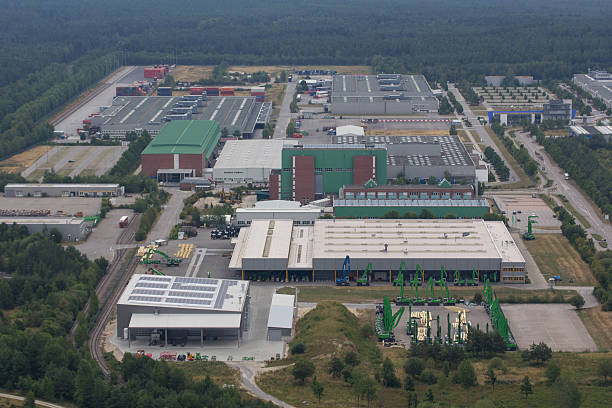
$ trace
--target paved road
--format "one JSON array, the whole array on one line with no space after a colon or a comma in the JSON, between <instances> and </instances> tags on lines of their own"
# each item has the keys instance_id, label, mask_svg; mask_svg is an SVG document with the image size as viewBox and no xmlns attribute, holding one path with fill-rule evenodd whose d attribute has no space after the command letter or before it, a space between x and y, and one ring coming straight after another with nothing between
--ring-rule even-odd
<instances>
[{"instance_id":1,"label":"paved road","mask_svg":"<svg viewBox=\"0 0 612 408\"><path fill-rule=\"evenodd\" d=\"M51 408L67 408L65 407L60 405L47 402L40 400L35 400L35 404L38 406L46 407ZM24 397L17 395L2 393L0 393L0 397L19 401L24 401L25 399Z\"/></svg>"},{"instance_id":2,"label":"paved road","mask_svg":"<svg viewBox=\"0 0 612 408\"><path fill-rule=\"evenodd\" d=\"M517 137L525 146L533 157L537 159L541 166L546 167L545 175L554 182L553 187L549 191L556 194L563 194L577 211L586 218L591 225L587 230L588 233L602 235L608 242L612 242L612 225L601 220L597 214L596 210L590 202L586 200L582 192L571 183L564 179L564 172L550 157L543 148L529 135L522 132L516 132ZM535 155L535 151L539 152L540 156Z\"/></svg>"},{"instance_id":3,"label":"paved road","mask_svg":"<svg viewBox=\"0 0 612 408\"><path fill-rule=\"evenodd\" d=\"M273 137L275 139L284 139L286 136L286 129L289 121L292 117L289 106L291 102L296 89L296 82L288 82L286 88L285 93L276 125Z\"/></svg>"},{"instance_id":4,"label":"paved road","mask_svg":"<svg viewBox=\"0 0 612 408\"><path fill-rule=\"evenodd\" d=\"M464 114L472 124L472 128L467 128L470 130L475 130L483 144L492 148L503 158L503 156L497 146L493 141L484 127L477 119L477 115L475 115L459 91L455 88L454 84L449 84L448 90L454 94L456 98L462 105L464 109ZM509 174L509 178L508 182L515 182L519 181L517 174L511 166L507 164L510 171Z\"/></svg>"},{"instance_id":5,"label":"paved road","mask_svg":"<svg viewBox=\"0 0 612 408\"><path fill-rule=\"evenodd\" d=\"M585 302L583 308L591 308L595 307L599 305L597 298L593 295L594 287L592 286L581 286L583 287L575 286L555 286L555 289L564 290L575 290L584 298Z\"/></svg>"},{"instance_id":6,"label":"paved road","mask_svg":"<svg viewBox=\"0 0 612 408\"><path fill-rule=\"evenodd\" d=\"M27 177L36 170L47 163L49 159L50 159L61 151L63 148L59 146L55 146L37 160L29 167L21 173L22 177Z\"/></svg>"},{"instance_id":7,"label":"paved road","mask_svg":"<svg viewBox=\"0 0 612 408\"><path fill-rule=\"evenodd\" d=\"M179 222L179 216L184 206L183 200L193 194L191 191L182 191L177 188L165 188L172 196L166 205L162 209L161 215L149 235L149 242L158 239L167 239L172 228L175 225Z\"/></svg>"}]
</instances>

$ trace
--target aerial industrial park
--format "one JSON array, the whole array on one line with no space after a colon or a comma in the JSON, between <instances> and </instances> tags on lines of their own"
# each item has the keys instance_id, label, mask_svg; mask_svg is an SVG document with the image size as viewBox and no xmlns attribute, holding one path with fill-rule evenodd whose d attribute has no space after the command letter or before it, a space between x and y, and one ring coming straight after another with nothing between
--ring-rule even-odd
<instances>
[{"instance_id":1,"label":"aerial industrial park","mask_svg":"<svg viewBox=\"0 0 612 408\"><path fill-rule=\"evenodd\" d=\"M611 191L612 73L596 64L561 80L490 64L486 73L464 78L439 73L422 63L405 70L377 55L371 65L244 65L183 63L176 57L131 56L125 51L105 66L105 75L41 116L50 138L16 148L0 161L0 252L20 254L0 256L0 320L15 333L45 332L88 360L77 363L60 362L18 381L0 375L6 401L48 400L75 406L111 406L87 403L81 391L64 395L42 381L63 365L101 387L134 387L133 372L171 372L181 372L185 383L205 394L202 379L241 402L263 400L275 406L370 406L447 407L554 406L555 395L576 389L584 406L609 406L608 376L612 377L612 290L608 287L612 266ZM55 308L70 314L55 324L47 313ZM55 254L39 262L37 252Z\"/></svg>"}]
</instances>

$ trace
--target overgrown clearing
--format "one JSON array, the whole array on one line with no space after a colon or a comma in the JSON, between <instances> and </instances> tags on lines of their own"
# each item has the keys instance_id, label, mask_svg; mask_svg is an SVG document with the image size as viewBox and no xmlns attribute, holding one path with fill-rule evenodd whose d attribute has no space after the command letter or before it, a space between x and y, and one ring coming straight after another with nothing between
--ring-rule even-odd
<instances>
[{"instance_id":1,"label":"overgrown clearing","mask_svg":"<svg viewBox=\"0 0 612 408\"><path fill-rule=\"evenodd\" d=\"M240 378L240 372L236 369L232 368L221 362L214 362L210 361L206 362L202 361L195 361L193 362L171 362L172 365L182 370L188 378L195 382L204 380L206 376L209 376L213 382L220 386L228 385L239 386L241 381Z\"/></svg>"},{"instance_id":2,"label":"overgrown clearing","mask_svg":"<svg viewBox=\"0 0 612 408\"><path fill-rule=\"evenodd\" d=\"M378 345L372 332L368 333L363 327L372 326L373 311L361 314L357 317L337 303L323 302L297 322L297 334L293 343L302 342L306 347L305 357L314 363L317 381L325 387L320 404L313 393L310 378L301 384L293 379L291 366L271 372L261 374L256 381L263 390L295 406L306 406L351 408L358 406L353 387L341 377L332 377L327 367L333 355L343 358L347 350L357 350L360 362L354 369L373 379L380 373L382 360L388 357L394 363L396 375L402 384L401 388L389 388L376 381L376 398L368 405L372 407L406 407L409 392L403 388L406 376L403 366L410 356L410 352L400 347L384 348ZM555 389L547 384L545 374L546 366L532 366L522 360L520 353L507 353L501 356L503 368L496 370L497 382L494 389L485 384L486 374L490 359L471 359L477 375L478 385L467 390L452 381L456 369L451 368L448 378L443 373L443 362L429 358L424 359L425 369L433 373L438 383L429 385L417 379L413 381L419 402L424 401L426 393L431 390L435 400L442 407L473 407L476 401L485 398L489 399L498 407L559 407ZM612 353L553 353L553 360L561 366L561 373L576 383L581 394L583 407L606 407L612 397L612 387L601 387L596 376L596 368L599 360L604 357L611 358ZM533 394L526 400L521 393L520 386L524 375L528 375L533 385ZM296 359L292 357L284 363L289 364ZM366 401L362 400L359 406L366 406Z\"/></svg>"},{"instance_id":3,"label":"overgrown clearing","mask_svg":"<svg viewBox=\"0 0 612 408\"><path fill-rule=\"evenodd\" d=\"M384 295L392 299L398 296L400 289L389 284L384 286L339 287L333 286L299 286L298 302L310 302L333 301L348 303L380 303ZM577 293L571 290L556 290L553 295L550 290L525 290L512 288L504 286L493 286L500 303L538 303L537 299L546 299L550 302L556 296L566 300ZM478 287L456 287L449 285L450 297L472 299L475 294L482 293L482 285ZM278 293L289 294L295 294L295 288L284 287L278 290ZM436 287L434 294L442 296L442 288ZM425 294L425 285L418 289L420 295ZM409 294L410 286L404 290Z\"/></svg>"},{"instance_id":4,"label":"overgrown clearing","mask_svg":"<svg viewBox=\"0 0 612 408\"><path fill-rule=\"evenodd\" d=\"M589 333L600 350L604 351L608 351L612 350L612 313L603 311L602 310L601 306L596 306L598 307L578 311L578 314Z\"/></svg>"},{"instance_id":5,"label":"overgrown clearing","mask_svg":"<svg viewBox=\"0 0 612 408\"><path fill-rule=\"evenodd\" d=\"M565 236L561 234L537 234L536 239L531 241L523 241L536 262L540 270L546 279L550 278L557 275L561 276L564 282L573 279L573 284L580 285L595 285L596 281L591 272L589 265L583 261L578 253L571 245Z\"/></svg>"},{"instance_id":6,"label":"overgrown clearing","mask_svg":"<svg viewBox=\"0 0 612 408\"><path fill-rule=\"evenodd\" d=\"M529 178L525 172L521 167L517 161L511 155L506 148L501 140L497 136L489 126L484 126L485 130L488 132L489 136L493 141L501 153L506 164L512 168L519 178L519 181L517 182L500 186L500 188L507 189L511 189L526 188L530 187L535 186L534 181Z\"/></svg>"},{"instance_id":7,"label":"overgrown clearing","mask_svg":"<svg viewBox=\"0 0 612 408\"><path fill-rule=\"evenodd\" d=\"M37 160L53 148L53 146L45 145L40 145L10 157L0 162L0 171L8 173L20 173L32 165Z\"/></svg>"},{"instance_id":8,"label":"overgrown clearing","mask_svg":"<svg viewBox=\"0 0 612 408\"><path fill-rule=\"evenodd\" d=\"M371 67L364 65L342 66L331 65L319 66L315 65L311 66L269 65L271 66L264 66L258 65L251 66L237 65L228 67L228 71L236 71L251 74L255 72L263 71L273 75L277 74L284 70L289 73L293 67L297 70L312 69L335 70L341 74L349 74L353 73L362 74L367 74L371 73ZM172 74L176 81L194 82L203 79L208 79L212 74L214 66L206 66L178 65Z\"/></svg>"},{"instance_id":9,"label":"overgrown clearing","mask_svg":"<svg viewBox=\"0 0 612 408\"><path fill-rule=\"evenodd\" d=\"M273 83L266 89L265 102L273 102L273 107L279 107L282 103L286 88L286 84L277 83Z\"/></svg>"}]
</instances>

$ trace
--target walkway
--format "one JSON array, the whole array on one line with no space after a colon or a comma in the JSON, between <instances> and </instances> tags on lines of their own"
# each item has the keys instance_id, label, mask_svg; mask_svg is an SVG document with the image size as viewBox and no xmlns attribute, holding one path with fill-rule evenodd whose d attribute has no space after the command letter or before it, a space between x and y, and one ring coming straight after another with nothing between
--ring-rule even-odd
<instances>
[{"instance_id":1,"label":"walkway","mask_svg":"<svg viewBox=\"0 0 612 408\"><path fill-rule=\"evenodd\" d=\"M290 109L290 104L293 98L296 88L297 83L293 82L288 82L282 104L280 108L280 112L276 124L273 139L282 139L286 138L286 129L292 116Z\"/></svg>"}]
</instances>

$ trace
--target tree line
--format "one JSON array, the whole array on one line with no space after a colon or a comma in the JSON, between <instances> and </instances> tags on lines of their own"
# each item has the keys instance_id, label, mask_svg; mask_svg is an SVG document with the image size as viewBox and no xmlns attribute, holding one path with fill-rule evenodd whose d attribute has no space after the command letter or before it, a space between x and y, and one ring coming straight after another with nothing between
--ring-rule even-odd
<instances>
[{"instance_id":1,"label":"tree line","mask_svg":"<svg viewBox=\"0 0 612 408\"><path fill-rule=\"evenodd\" d=\"M507 181L509 178L509 169L506 165L502 158L497 154L494 149L489 146L487 146L484 151L485 156L487 159L493 166L497 175L501 181Z\"/></svg>"},{"instance_id":2,"label":"tree line","mask_svg":"<svg viewBox=\"0 0 612 408\"><path fill-rule=\"evenodd\" d=\"M497 122L491 123L491 128L496 135L504 144L507 150L523 169L528 176L533 177L536 175L538 168L538 164L530 155L526 148L522 144L517 148L513 140L505 134L506 127Z\"/></svg>"}]
</instances>

